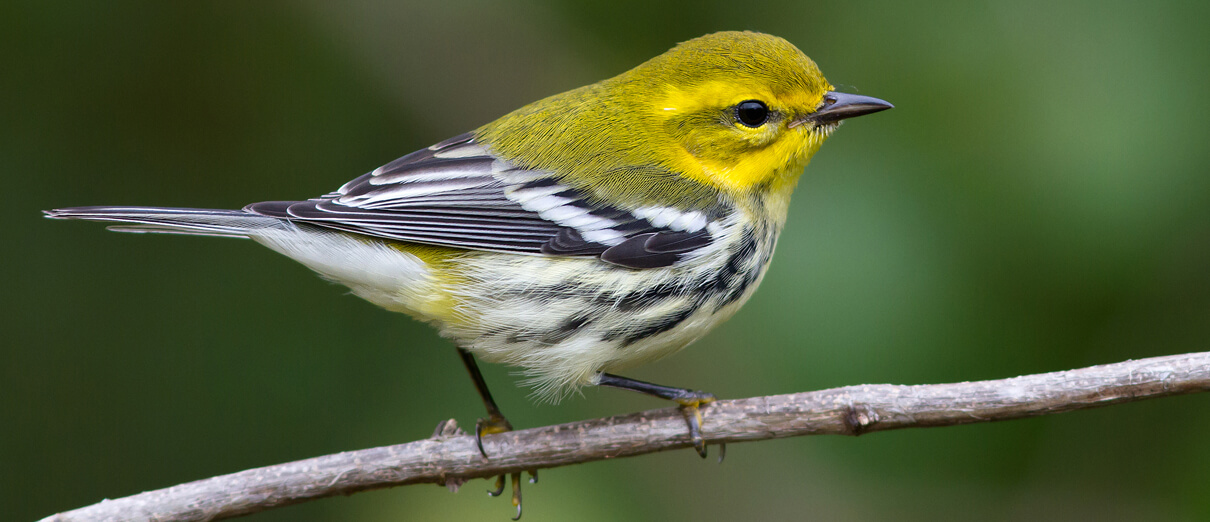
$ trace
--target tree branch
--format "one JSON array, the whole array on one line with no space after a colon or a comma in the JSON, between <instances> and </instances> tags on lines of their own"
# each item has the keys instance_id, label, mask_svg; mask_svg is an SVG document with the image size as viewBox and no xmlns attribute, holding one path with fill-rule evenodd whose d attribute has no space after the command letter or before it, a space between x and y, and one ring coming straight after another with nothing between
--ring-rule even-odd
<instances>
[{"instance_id":1,"label":"tree branch","mask_svg":"<svg viewBox=\"0 0 1210 522\"><path fill-rule=\"evenodd\" d=\"M235 517L313 499L399 485L434 482L455 488L464 481L532 469L548 468L690 447L685 420L676 408L670 408L486 436L483 442L491 460L481 458L472 436L451 432L452 420L442 424L433 438L403 444L348 452L244 471L98 503L43 519L53 522L119 520L198 521ZM864 385L793 394L719 401L704 408L703 435L712 443L752 441L815 434L859 435L871 432L912 427L946 426L1036 416L1172 395L1210 391L1210 351L1138 360L1074 370L987 381L916 386Z\"/></svg>"}]
</instances>

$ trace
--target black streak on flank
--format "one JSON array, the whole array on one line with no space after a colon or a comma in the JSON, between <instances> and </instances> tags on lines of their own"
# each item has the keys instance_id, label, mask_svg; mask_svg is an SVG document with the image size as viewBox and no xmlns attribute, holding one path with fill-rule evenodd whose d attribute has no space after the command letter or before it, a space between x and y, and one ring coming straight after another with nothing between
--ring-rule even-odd
<instances>
[{"instance_id":1,"label":"black streak on flank","mask_svg":"<svg viewBox=\"0 0 1210 522\"><path fill-rule=\"evenodd\" d=\"M643 309L680 295L686 293L686 288L681 285L664 283L643 289L622 294L606 294L598 299L599 303L615 307L618 311L627 312Z\"/></svg>"},{"instance_id":2,"label":"black streak on flank","mask_svg":"<svg viewBox=\"0 0 1210 522\"><path fill-rule=\"evenodd\" d=\"M568 319L559 327L559 331L567 332L571 332L573 333L583 327L592 322L592 318L587 316L576 316Z\"/></svg>"},{"instance_id":3,"label":"black streak on flank","mask_svg":"<svg viewBox=\"0 0 1210 522\"><path fill-rule=\"evenodd\" d=\"M592 322L592 318L587 316L574 316L564 321L559 327L542 335L537 341L543 344L552 345L562 342L570 337L582 328Z\"/></svg>"},{"instance_id":4,"label":"black streak on flank","mask_svg":"<svg viewBox=\"0 0 1210 522\"><path fill-rule=\"evenodd\" d=\"M759 278L763 272L763 268L767 263L770 255L766 254L751 264L753 265L746 271L741 279L737 281L728 293L725 299L720 302L715 311L740 299L745 293Z\"/></svg>"},{"instance_id":5,"label":"black streak on flank","mask_svg":"<svg viewBox=\"0 0 1210 522\"><path fill-rule=\"evenodd\" d=\"M740 244L731 254L724 265L714 277L705 281L698 287L699 291L708 294L721 294L725 293L725 297L716 304L715 311L722 308L740 298L744 292L755 280L759 275L761 267L752 265L751 261L757 250L755 235L751 229L745 229Z\"/></svg>"},{"instance_id":6,"label":"black streak on flank","mask_svg":"<svg viewBox=\"0 0 1210 522\"><path fill-rule=\"evenodd\" d=\"M630 345L637 341L668 331L672 329L692 315L696 311L696 306L689 306L672 315L666 316L655 321L645 327L626 336L622 343L622 347Z\"/></svg>"}]
</instances>

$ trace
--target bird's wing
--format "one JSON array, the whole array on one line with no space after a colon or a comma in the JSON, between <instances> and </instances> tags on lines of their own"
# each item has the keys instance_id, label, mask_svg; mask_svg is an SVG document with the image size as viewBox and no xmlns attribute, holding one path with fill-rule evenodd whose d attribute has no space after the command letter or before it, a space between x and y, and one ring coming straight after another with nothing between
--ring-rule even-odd
<instances>
[{"instance_id":1,"label":"bird's wing","mask_svg":"<svg viewBox=\"0 0 1210 522\"><path fill-rule=\"evenodd\" d=\"M250 204L245 211L387 239L467 249L554 256L596 256L609 263L634 268L653 268L671 265L686 255L713 242L706 214L667 207L619 208L595 201L582 191L563 185L551 173L520 168L494 157L468 133L409 154L347 183L332 194L304 201L274 201Z\"/></svg>"}]
</instances>

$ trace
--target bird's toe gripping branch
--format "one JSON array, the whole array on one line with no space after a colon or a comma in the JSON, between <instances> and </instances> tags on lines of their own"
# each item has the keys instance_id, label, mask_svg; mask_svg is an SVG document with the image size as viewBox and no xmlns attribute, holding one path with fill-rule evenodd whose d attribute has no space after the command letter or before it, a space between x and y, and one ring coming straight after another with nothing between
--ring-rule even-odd
<instances>
[{"instance_id":1,"label":"bird's toe gripping branch","mask_svg":"<svg viewBox=\"0 0 1210 522\"><path fill-rule=\"evenodd\" d=\"M679 405L689 427L689 435L695 449L702 458L707 458L707 442L702 434L701 426L703 422L702 407L716 401L716 397L712 394L704 392L687 390L684 395L672 399ZM720 442L719 447L720 454L719 462L723 461L726 445Z\"/></svg>"},{"instance_id":2,"label":"bird's toe gripping branch","mask_svg":"<svg viewBox=\"0 0 1210 522\"><path fill-rule=\"evenodd\" d=\"M488 418L480 419L476 422L475 433L477 447L485 460L489 458L483 446L483 436L513 431L511 424L504 416L492 414ZM511 473L512 494L511 499L512 504L516 509L516 515L512 520L519 520L522 514L521 472ZM505 475L499 475L496 479L494 489L488 491L489 496L495 497L502 495L505 485ZM538 473L536 469L526 471L530 476L529 483L536 484L538 479Z\"/></svg>"},{"instance_id":3,"label":"bird's toe gripping branch","mask_svg":"<svg viewBox=\"0 0 1210 522\"><path fill-rule=\"evenodd\" d=\"M483 445L483 436L488 435L508 432L514 430L510 423L504 416L494 413L487 418L481 418L477 420L475 427L475 436L478 449L483 458L487 460L488 456Z\"/></svg>"},{"instance_id":4,"label":"bird's toe gripping branch","mask_svg":"<svg viewBox=\"0 0 1210 522\"><path fill-rule=\"evenodd\" d=\"M688 424L690 438L697 453L704 459L707 455L706 442L701 429L703 419L701 408L717 400L714 395L703 391L665 386L636 380L607 373L600 373L597 378L597 385L629 390L673 401L678 404ZM720 450L720 463L725 455L725 444L719 444Z\"/></svg>"}]
</instances>

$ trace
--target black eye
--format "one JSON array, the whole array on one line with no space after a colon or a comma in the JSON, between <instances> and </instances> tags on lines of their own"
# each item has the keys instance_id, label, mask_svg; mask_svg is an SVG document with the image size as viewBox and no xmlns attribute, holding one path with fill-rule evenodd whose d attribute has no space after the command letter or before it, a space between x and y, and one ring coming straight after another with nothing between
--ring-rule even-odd
<instances>
[{"instance_id":1,"label":"black eye","mask_svg":"<svg viewBox=\"0 0 1210 522\"><path fill-rule=\"evenodd\" d=\"M769 113L768 107L762 102L755 100L747 100L738 104L735 109L737 119L743 124L749 127L758 127L762 125L767 121Z\"/></svg>"}]
</instances>

